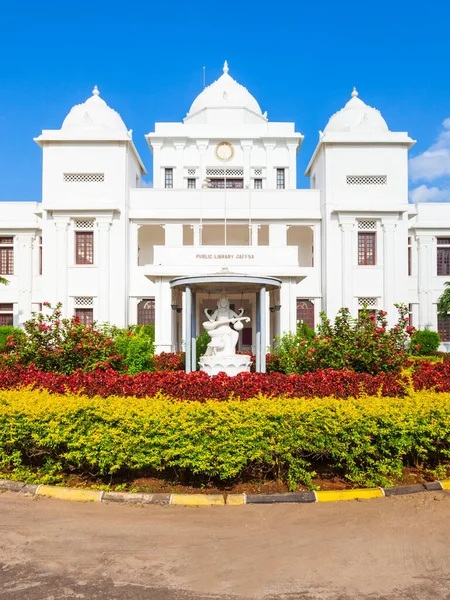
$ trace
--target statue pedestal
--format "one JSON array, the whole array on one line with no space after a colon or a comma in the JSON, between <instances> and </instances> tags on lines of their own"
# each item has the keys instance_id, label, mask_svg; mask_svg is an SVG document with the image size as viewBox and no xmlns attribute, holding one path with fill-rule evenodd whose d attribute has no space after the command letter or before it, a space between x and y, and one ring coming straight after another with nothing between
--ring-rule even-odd
<instances>
[{"instance_id":1,"label":"statue pedestal","mask_svg":"<svg viewBox=\"0 0 450 600\"><path fill-rule=\"evenodd\" d=\"M234 376L242 372L249 372L251 367L251 356L235 354L230 356L222 355L204 356L200 358L200 370L204 371L209 375L216 375L220 372L224 372L230 376Z\"/></svg>"}]
</instances>

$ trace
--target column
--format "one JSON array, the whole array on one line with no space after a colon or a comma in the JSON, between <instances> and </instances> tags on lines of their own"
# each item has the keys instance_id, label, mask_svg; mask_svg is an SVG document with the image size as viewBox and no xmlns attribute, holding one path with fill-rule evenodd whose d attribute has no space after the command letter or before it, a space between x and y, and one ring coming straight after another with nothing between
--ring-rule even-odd
<instances>
[{"instance_id":1,"label":"column","mask_svg":"<svg viewBox=\"0 0 450 600\"><path fill-rule=\"evenodd\" d=\"M296 189L296 162L298 143L287 143L288 153L289 167L287 170L287 174L286 189Z\"/></svg>"},{"instance_id":2,"label":"column","mask_svg":"<svg viewBox=\"0 0 450 600\"><path fill-rule=\"evenodd\" d=\"M155 331L155 353L172 352L172 328L173 324L172 317L172 290L169 281L170 278L160 277L156 287L157 291L157 295L155 295L155 320L156 324Z\"/></svg>"},{"instance_id":3,"label":"column","mask_svg":"<svg viewBox=\"0 0 450 600\"><path fill-rule=\"evenodd\" d=\"M197 146L200 156L200 170L199 187L202 188L204 184L206 177L206 167L204 157L209 144L209 140L197 140Z\"/></svg>"},{"instance_id":4,"label":"column","mask_svg":"<svg viewBox=\"0 0 450 600\"><path fill-rule=\"evenodd\" d=\"M130 226L130 266L132 270L139 264L139 230L141 226L137 223L131 221Z\"/></svg>"},{"instance_id":5,"label":"column","mask_svg":"<svg viewBox=\"0 0 450 600\"><path fill-rule=\"evenodd\" d=\"M256 224L252 224L249 226L250 230L250 245L253 246L258 246L258 234L260 226L261 225Z\"/></svg>"},{"instance_id":6,"label":"column","mask_svg":"<svg viewBox=\"0 0 450 600\"><path fill-rule=\"evenodd\" d=\"M268 141L263 143L266 151L266 185L267 189L276 189L276 180L274 167L274 163L273 152L275 148L276 144Z\"/></svg>"},{"instance_id":7,"label":"column","mask_svg":"<svg viewBox=\"0 0 450 600\"><path fill-rule=\"evenodd\" d=\"M280 294L280 303L281 307L279 315L279 325L280 335L290 332L295 332L296 328L296 298L292 296L292 286L290 278L282 278L282 283L279 294Z\"/></svg>"},{"instance_id":8,"label":"column","mask_svg":"<svg viewBox=\"0 0 450 600\"><path fill-rule=\"evenodd\" d=\"M267 312L266 291L266 287L263 285L260 290L260 333L261 341L260 339L261 346L260 351L261 355L260 360L260 371L264 373L266 372L266 359L267 337Z\"/></svg>"},{"instance_id":9,"label":"column","mask_svg":"<svg viewBox=\"0 0 450 600\"><path fill-rule=\"evenodd\" d=\"M260 291L255 294L256 298L256 321L255 326L256 324L255 343L256 364L255 366L256 372L261 372L261 321L260 298Z\"/></svg>"},{"instance_id":10,"label":"column","mask_svg":"<svg viewBox=\"0 0 450 600\"><path fill-rule=\"evenodd\" d=\"M197 316L196 293L192 292L191 311L191 371L197 371L196 350L196 332L197 328L196 324ZM186 360L188 360L187 355L186 356Z\"/></svg>"},{"instance_id":11,"label":"column","mask_svg":"<svg viewBox=\"0 0 450 600\"><path fill-rule=\"evenodd\" d=\"M244 179L244 188L248 188L250 185L251 151L252 146L254 141L250 140L241 140L241 147L243 151L243 157Z\"/></svg>"},{"instance_id":12,"label":"column","mask_svg":"<svg viewBox=\"0 0 450 600\"><path fill-rule=\"evenodd\" d=\"M17 254L17 260L15 257L18 289L18 325L21 325L31 318L32 306L31 302L32 298L32 291L33 273L32 269L33 261L33 233L23 233L15 236L14 253Z\"/></svg>"},{"instance_id":13,"label":"column","mask_svg":"<svg viewBox=\"0 0 450 600\"><path fill-rule=\"evenodd\" d=\"M342 234L341 253L342 265L341 263L342 275L341 283L342 287L342 306L353 310L353 271L352 240L354 225L354 220L350 221L341 221L340 224Z\"/></svg>"},{"instance_id":14,"label":"column","mask_svg":"<svg viewBox=\"0 0 450 600\"><path fill-rule=\"evenodd\" d=\"M435 237L428 235L417 235L418 253L418 286L419 308L419 315L418 328L434 328L435 320L435 315L433 314L432 297L432 271L434 264L432 253L435 247Z\"/></svg>"},{"instance_id":15,"label":"column","mask_svg":"<svg viewBox=\"0 0 450 600\"><path fill-rule=\"evenodd\" d=\"M201 246L202 244L201 233L202 235L202 226L198 224L193 224L195 225L191 225L191 226L193 230L193 245L196 246Z\"/></svg>"},{"instance_id":16,"label":"column","mask_svg":"<svg viewBox=\"0 0 450 600\"><path fill-rule=\"evenodd\" d=\"M184 308L185 316L185 359L185 369L186 373L191 372L191 346L192 338L191 340L192 312L192 293L190 285L186 285L185 294L185 304Z\"/></svg>"},{"instance_id":17,"label":"column","mask_svg":"<svg viewBox=\"0 0 450 600\"><path fill-rule=\"evenodd\" d=\"M174 188L181 189L185 187L184 182L183 165L184 167L184 150L186 143L185 141L175 141L174 145L176 152L176 167L174 170Z\"/></svg>"},{"instance_id":18,"label":"column","mask_svg":"<svg viewBox=\"0 0 450 600\"><path fill-rule=\"evenodd\" d=\"M67 218L59 220L55 219L56 235L56 243L54 269L55 293L55 302L61 302L63 305L63 315L68 316L69 312L68 301L68 292L67 288L68 284L68 232L69 222Z\"/></svg>"},{"instance_id":19,"label":"column","mask_svg":"<svg viewBox=\"0 0 450 600\"><path fill-rule=\"evenodd\" d=\"M162 181L161 162L161 152L163 145L162 140L151 139L151 145L153 152L153 187L159 189L164 187L164 182Z\"/></svg>"},{"instance_id":20,"label":"column","mask_svg":"<svg viewBox=\"0 0 450 600\"><path fill-rule=\"evenodd\" d=\"M396 222L383 221L382 225L383 231L383 303L382 307L388 314L390 325L394 324L396 320L396 310L394 306L395 298L396 277L395 268L395 236Z\"/></svg>"},{"instance_id":21,"label":"column","mask_svg":"<svg viewBox=\"0 0 450 600\"><path fill-rule=\"evenodd\" d=\"M96 224L98 233L99 263L99 269L98 274L99 278L98 297L98 320L101 322L110 322L110 271L111 267L110 250L110 231L111 223L108 221L97 221Z\"/></svg>"}]
</instances>

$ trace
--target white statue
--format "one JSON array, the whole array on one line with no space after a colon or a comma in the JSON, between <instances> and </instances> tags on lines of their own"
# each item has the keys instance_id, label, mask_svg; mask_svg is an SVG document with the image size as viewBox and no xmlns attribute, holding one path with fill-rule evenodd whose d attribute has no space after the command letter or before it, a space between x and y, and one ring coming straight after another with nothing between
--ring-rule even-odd
<instances>
[{"instance_id":1,"label":"white statue","mask_svg":"<svg viewBox=\"0 0 450 600\"><path fill-rule=\"evenodd\" d=\"M222 295L217 303L217 308L211 315L207 309L203 310L209 321L204 322L203 326L211 338L204 356L234 356L239 336L239 332L243 327L243 322L250 322L250 318L245 316L243 307L240 309L238 314L231 309L227 296ZM230 326L232 324L234 328Z\"/></svg>"}]
</instances>

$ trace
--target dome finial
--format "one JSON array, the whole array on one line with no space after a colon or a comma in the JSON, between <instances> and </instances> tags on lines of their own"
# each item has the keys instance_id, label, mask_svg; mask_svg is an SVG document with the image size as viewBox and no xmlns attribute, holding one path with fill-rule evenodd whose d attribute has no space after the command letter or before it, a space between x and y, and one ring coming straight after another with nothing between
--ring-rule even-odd
<instances>
[{"instance_id":1,"label":"dome finial","mask_svg":"<svg viewBox=\"0 0 450 600\"><path fill-rule=\"evenodd\" d=\"M94 96L98 96L100 93L98 89L97 85L95 85L93 90L92 93Z\"/></svg>"},{"instance_id":2,"label":"dome finial","mask_svg":"<svg viewBox=\"0 0 450 600\"><path fill-rule=\"evenodd\" d=\"M223 68L223 73L226 74L228 73L229 69L227 60L225 60Z\"/></svg>"},{"instance_id":3,"label":"dome finial","mask_svg":"<svg viewBox=\"0 0 450 600\"><path fill-rule=\"evenodd\" d=\"M351 94L352 98L357 97L358 97L358 94L359 96L357 89L356 91L356 87L354 87L352 92Z\"/></svg>"}]
</instances>

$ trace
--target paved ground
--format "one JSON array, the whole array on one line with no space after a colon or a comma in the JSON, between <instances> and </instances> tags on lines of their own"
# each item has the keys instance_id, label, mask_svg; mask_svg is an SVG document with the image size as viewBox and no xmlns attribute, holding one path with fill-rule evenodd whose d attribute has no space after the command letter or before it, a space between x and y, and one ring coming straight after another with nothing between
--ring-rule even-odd
<instances>
[{"instance_id":1,"label":"paved ground","mask_svg":"<svg viewBox=\"0 0 450 600\"><path fill-rule=\"evenodd\" d=\"M334 504L193 508L170 506L137 506L75 503L51 499L26 497L10 493L0 493L0 597L9 600L54 600L71 599L100 600L238 600L244 599L303 600L450 600L450 493L440 492L377 500L343 502Z\"/></svg>"}]
</instances>

